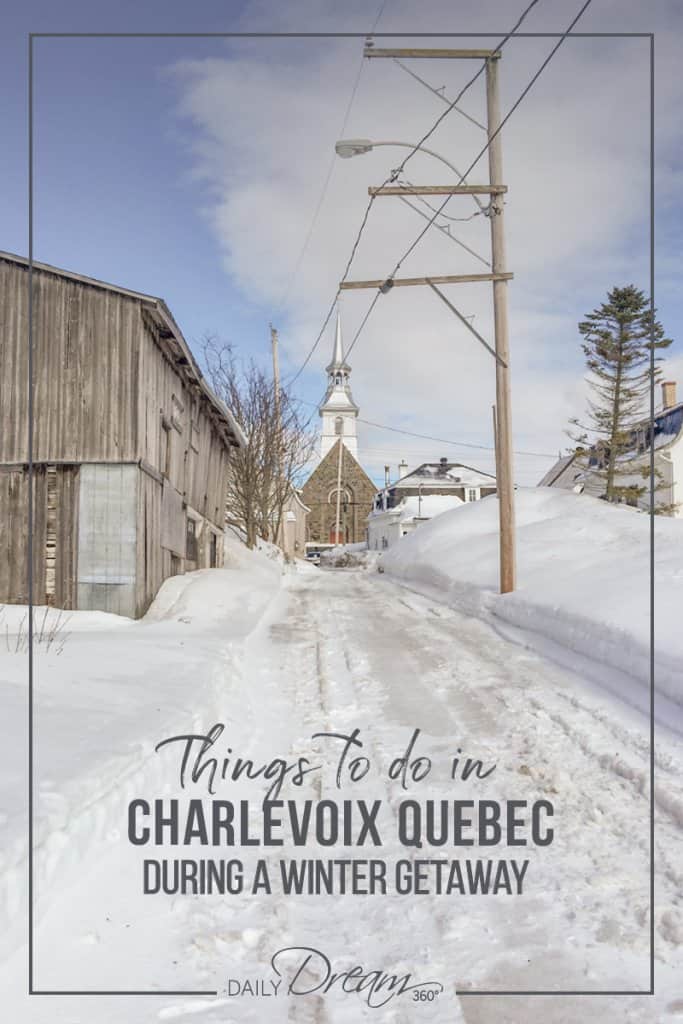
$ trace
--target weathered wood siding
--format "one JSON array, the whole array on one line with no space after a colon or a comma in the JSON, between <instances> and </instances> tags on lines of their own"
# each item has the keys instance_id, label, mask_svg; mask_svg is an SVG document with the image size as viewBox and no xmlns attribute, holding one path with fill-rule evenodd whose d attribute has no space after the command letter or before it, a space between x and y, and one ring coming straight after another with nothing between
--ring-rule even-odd
<instances>
[{"instance_id":1,"label":"weathered wood siding","mask_svg":"<svg viewBox=\"0 0 683 1024\"><path fill-rule=\"evenodd\" d=\"M138 569L136 581L136 613L139 617L145 612L164 579L171 575L171 553L161 547L159 534L161 514L162 485L155 479L145 473L140 473L137 495L137 563Z\"/></svg>"},{"instance_id":2,"label":"weathered wood siding","mask_svg":"<svg viewBox=\"0 0 683 1024\"><path fill-rule=\"evenodd\" d=\"M34 437L33 456L35 461L127 461L137 457L137 378L142 330L140 302L128 296L86 285L34 268L33 277L34 411ZM22 462L28 459L28 268L0 259L0 403L3 425L0 435L0 463Z\"/></svg>"},{"instance_id":3,"label":"weathered wood siding","mask_svg":"<svg viewBox=\"0 0 683 1024\"><path fill-rule=\"evenodd\" d=\"M42 466L36 468L33 479L34 489L33 571L35 604L48 604L67 609L76 607L76 587L79 467L73 466ZM28 603L28 471L24 468L0 467L0 602Z\"/></svg>"},{"instance_id":4,"label":"weathered wood siding","mask_svg":"<svg viewBox=\"0 0 683 1024\"><path fill-rule=\"evenodd\" d=\"M193 568L222 563L222 536L211 542L212 533L223 533L229 459L226 421L200 386L183 340L164 306L158 300L75 278L57 270L33 265L34 434L33 455L36 476L35 557L36 602L44 595L63 607L98 608L130 615L142 615L167 576ZM0 254L0 468L0 523L4 563L0 570L0 600L26 601L26 544L28 433L28 266ZM80 496L77 491L78 463L82 466ZM188 541L188 518L195 532Z\"/></svg>"},{"instance_id":5,"label":"weathered wood siding","mask_svg":"<svg viewBox=\"0 0 683 1024\"><path fill-rule=\"evenodd\" d=\"M144 328L148 336L148 343L140 346L138 417L140 425L139 456L159 473L167 476L171 484L182 496L185 503L222 529L227 486L228 456L225 443L219 435L208 413L206 400L197 387L193 387L181 378L169 355L164 352L157 328L145 315ZM170 445L170 455L166 455L166 445Z\"/></svg>"}]
</instances>

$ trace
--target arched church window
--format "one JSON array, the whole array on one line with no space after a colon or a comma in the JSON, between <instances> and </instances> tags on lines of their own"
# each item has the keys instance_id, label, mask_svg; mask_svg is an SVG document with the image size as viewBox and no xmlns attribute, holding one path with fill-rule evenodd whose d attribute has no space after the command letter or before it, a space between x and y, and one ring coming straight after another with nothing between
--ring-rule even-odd
<instances>
[{"instance_id":1,"label":"arched church window","mask_svg":"<svg viewBox=\"0 0 683 1024\"><path fill-rule=\"evenodd\" d=\"M335 384L337 385L341 385L342 381L342 375L338 372L335 377Z\"/></svg>"},{"instance_id":2,"label":"arched church window","mask_svg":"<svg viewBox=\"0 0 683 1024\"><path fill-rule=\"evenodd\" d=\"M335 434L340 437L343 433L343 417L336 417L335 422Z\"/></svg>"}]
</instances>

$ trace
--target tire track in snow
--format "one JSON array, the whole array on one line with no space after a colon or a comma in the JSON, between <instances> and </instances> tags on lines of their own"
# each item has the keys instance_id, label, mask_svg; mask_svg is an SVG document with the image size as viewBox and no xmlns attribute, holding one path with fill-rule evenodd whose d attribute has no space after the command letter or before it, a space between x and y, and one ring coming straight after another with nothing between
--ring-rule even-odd
<instances>
[{"instance_id":1,"label":"tire track in snow","mask_svg":"<svg viewBox=\"0 0 683 1024\"><path fill-rule=\"evenodd\" d=\"M547 732L558 746L557 730L563 731L566 741L564 753L574 760L575 778L563 774L561 796L571 796L574 810L579 811L585 802L584 793L594 789L596 768L608 773L610 791L618 791L628 813L625 821L611 807L601 816L623 850L633 843L633 823L641 822L642 841L635 840L642 853L647 853L647 803L640 772L628 768L622 758L605 756L615 740L627 745L628 751L647 768L648 744L638 729L623 727L607 718L608 712L584 701L580 706L571 691L571 674L501 638L485 624L443 607L436 615L425 598L405 601L405 591L386 581L364 581L382 595L374 610L374 628L378 630L381 616L393 605L411 610L419 617L418 633L425 649L445 644L458 653L458 671L475 670L467 685L479 687L482 675L489 674L505 682L496 697L516 727L501 730L499 744L542 764L538 738ZM658 866L668 884L667 892L657 908L659 933L673 951L663 959L680 963L681 918L675 907L681 903L680 878L665 850L670 846L680 864L682 847L677 804L672 801L670 789L659 793L660 800L673 819L663 823L664 836L657 850ZM626 948L643 947L647 931L647 914L635 907L635 930L631 919L616 925L606 918L596 932L599 941L626 942ZM673 784L676 762L669 751L658 755L669 782ZM556 709L543 707L545 702L566 707L569 702L577 719L573 729ZM623 1007L629 1020L651 1020L650 1016L639 1016L643 1009ZM594 865L605 874L604 858L593 852ZM349 616L351 622L372 617L368 607L361 616ZM604 1000L596 1019L621 1019L615 1009L613 1018L599 1015L604 1012ZM350 647L356 652L360 647L357 630ZM411 640L411 626L404 623L405 642ZM544 779L547 786L556 791L552 778ZM641 874L645 881L646 865ZM614 874L614 864L607 865ZM538 774L543 782L544 770ZM606 697L607 705L614 699Z\"/></svg>"},{"instance_id":2,"label":"tire track in snow","mask_svg":"<svg viewBox=\"0 0 683 1024\"><path fill-rule=\"evenodd\" d=\"M389 583L360 574L323 571L290 580L286 604L251 647L245 667L245 685L253 687L254 749L269 736L290 735L289 753L328 758L331 751L310 740L313 732L361 728L369 757L377 764L398 753L412 726L428 723L422 734L431 756L442 761L462 737L473 747L465 752L497 760L502 795L529 798L550 794L569 829L558 837L558 858L546 865L541 857L532 863L533 883L522 907L512 901L468 900L461 915L459 897L280 897L267 904L251 896L231 905L231 926L213 914L196 919L198 937L220 933L225 956L242 950L242 965L266 966L274 949L287 943L325 948L337 969L356 963L420 972L424 964L449 987L447 1000L419 1021L438 1022L558 1024L579 1018L604 1024L652 1022L653 1002L633 997L617 1003L596 997L576 1002L557 1000L452 999L455 976L478 987L525 987L530 976L548 987L605 988L613 978L627 979L630 988L642 973L647 908L628 889L647 845L632 826L648 805L638 775L648 749L638 731L609 718L609 710L574 694L570 673L499 636L488 626ZM296 1024L354 1024L367 1018L381 1024L406 1024L415 1020L411 1005L399 999L384 1010L369 1010L355 996L291 998L268 1010L268 1021ZM680 878L674 870L682 839L674 817L667 820L657 854L666 889L658 904L659 935L668 951L664 962L673 964L680 951ZM298 799L381 798L392 812L404 794L399 786L377 776L370 786L339 792L331 784L328 765L324 776L292 794ZM232 1001L229 1010L240 1024L263 1020L263 1009ZM434 782L423 795L438 799L477 795ZM203 1019L227 1024L225 1005L205 1008ZM675 781L676 760L667 752L658 754L670 782ZM407 852L390 843L380 854L389 860ZM325 852L314 846L293 855L320 858ZM622 868L616 871L614 849L624 852ZM265 723L258 725L259 716L270 701ZM615 814L615 801L624 803L624 815Z\"/></svg>"}]
</instances>

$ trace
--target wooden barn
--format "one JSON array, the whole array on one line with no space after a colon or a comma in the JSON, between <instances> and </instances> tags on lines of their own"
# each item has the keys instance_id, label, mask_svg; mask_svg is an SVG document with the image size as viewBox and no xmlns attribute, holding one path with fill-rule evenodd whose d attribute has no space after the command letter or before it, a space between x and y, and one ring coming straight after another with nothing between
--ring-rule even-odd
<instances>
[{"instance_id":1,"label":"wooden barn","mask_svg":"<svg viewBox=\"0 0 683 1024\"><path fill-rule=\"evenodd\" d=\"M245 443L242 431L227 407L211 392L164 300L33 262L33 460L34 464L33 601L63 608L96 609L137 617L145 612L164 579L178 573L222 564L225 502L231 448ZM0 603L28 602L28 455L29 451L28 366L28 260L0 252Z\"/></svg>"}]
</instances>

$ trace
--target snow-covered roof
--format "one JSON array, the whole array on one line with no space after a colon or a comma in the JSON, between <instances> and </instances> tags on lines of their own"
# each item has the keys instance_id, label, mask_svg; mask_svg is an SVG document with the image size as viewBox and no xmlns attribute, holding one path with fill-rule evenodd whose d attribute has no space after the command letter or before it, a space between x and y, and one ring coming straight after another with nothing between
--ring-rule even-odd
<instances>
[{"instance_id":1,"label":"snow-covered roof","mask_svg":"<svg viewBox=\"0 0 683 1024\"><path fill-rule=\"evenodd\" d=\"M663 410L654 416L654 444L655 450L671 443L680 435L683 428L683 403L678 404ZM649 419L641 425L641 429L649 427Z\"/></svg>"},{"instance_id":2,"label":"snow-covered roof","mask_svg":"<svg viewBox=\"0 0 683 1024\"><path fill-rule=\"evenodd\" d=\"M418 518L423 519L431 519L443 512L448 511L465 504L456 494L437 494L435 495L426 495L421 498L417 496L408 496L402 499L400 503L390 509L372 510L367 519L374 519L381 516L386 516L388 520L398 520L402 522Z\"/></svg>"},{"instance_id":3,"label":"snow-covered roof","mask_svg":"<svg viewBox=\"0 0 683 1024\"><path fill-rule=\"evenodd\" d=\"M457 495L425 495L421 499L417 496L410 496L405 498L399 507L402 511L401 520L416 518L432 518L444 512L465 504Z\"/></svg>"},{"instance_id":4,"label":"snow-covered roof","mask_svg":"<svg viewBox=\"0 0 683 1024\"><path fill-rule=\"evenodd\" d=\"M552 486L565 469L573 462L576 457L576 452L560 457L556 463L546 473L539 482L537 486Z\"/></svg>"},{"instance_id":5,"label":"snow-covered roof","mask_svg":"<svg viewBox=\"0 0 683 1024\"><path fill-rule=\"evenodd\" d=\"M441 461L437 463L424 463L395 482L391 487L400 489L416 487L422 484L432 486L436 485L447 490L469 486L495 486L495 477L489 474L460 463L451 463Z\"/></svg>"},{"instance_id":6,"label":"snow-covered roof","mask_svg":"<svg viewBox=\"0 0 683 1024\"><path fill-rule=\"evenodd\" d=\"M655 412L653 432L649 416L637 422L631 429L631 449L619 452L618 461L623 464L636 460L650 450L650 438L653 434L655 450L660 450L675 442L683 431L683 402ZM539 482L538 486L553 486L577 457L577 453L573 452L561 457ZM600 448L594 445L588 451L588 466L578 467L584 472L577 475L586 476L586 471L598 467L600 460Z\"/></svg>"},{"instance_id":7,"label":"snow-covered roof","mask_svg":"<svg viewBox=\"0 0 683 1024\"><path fill-rule=\"evenodd\" d=\"M358 412L359 410L348 390L346 390L342 384L329 390L327 395L320 408L320 414L324 411L346 411L350 410Z\"/></svg>"}]
</instances>

